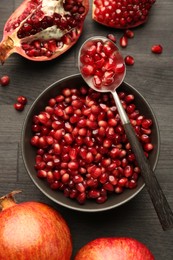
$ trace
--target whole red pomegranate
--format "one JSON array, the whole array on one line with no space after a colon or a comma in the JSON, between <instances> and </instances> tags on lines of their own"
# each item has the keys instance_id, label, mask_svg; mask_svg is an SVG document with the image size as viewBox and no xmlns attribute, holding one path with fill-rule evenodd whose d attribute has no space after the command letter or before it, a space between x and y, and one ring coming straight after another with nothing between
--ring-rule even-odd
<instances>
[{"instance_id":1,"label":"whole red pomegranate","mask_svg":"<svg viewBox=\"0 0 173 260\"><path fill-rule=\"evenodd\" d=\"M126 28L130 28L138 26L146 22L148 18L149 12L151 7L155 2L155 0L93 0L93 13L92 15L94 20L102 24L110 27L122 29Z\"/></svg>"},{"instance_id":2,"label":"whole red pomegranate","mask_svg":"<svg viewBox=\"0 0 173 260\"><path fill-rule=\"evenodd\" d=\"M108 237L106 238L98 238L90 242L84 246L80 249L75 257L75 260L106 260L104 259L113 260L154 260L154 256L152 254L146 246L140 242L132 238L124 237Z\"/></svg>"},{"instance_id":3,"label":"whole red pomegranate","mask_svg":"<svg viewBox=\"0 0 173 260\"><path fill-rule=\"evenodd\" d=\"M27 260L31 259L38 260L70 260L72 252L72 244L70 231L67 224L63 218L59 213L49 206L45 204L37 202L25 202L18 204L16 204L13 198L14 192L1 198L0 199L1 210L0 215L0 259L7 260Z\"/></svg>"},{"instance_id":4,"label":"whole red pomegranate","mask_svg":"<svg viewBox=\"0 0 173 260\"><path fill-rule=\"evenodd\" d=\"M39 0L25 0L10 17L7 21L4 28L4 33L2 42L0 44L0 61L3 63L11 54L15 52L23 56L28 59L36 61L44 61L54 59L69 49L73 45L75 44L82 32L83 24L89 8L89 0Z\"/></svg>"}]
</instances>

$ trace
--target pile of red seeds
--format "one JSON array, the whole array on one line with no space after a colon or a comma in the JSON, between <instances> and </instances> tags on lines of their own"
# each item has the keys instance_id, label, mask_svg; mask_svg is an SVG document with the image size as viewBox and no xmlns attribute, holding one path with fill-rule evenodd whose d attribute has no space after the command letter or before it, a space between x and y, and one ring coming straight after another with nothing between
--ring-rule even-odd
<instances>
[{"instance_id":1,"label":"pile of red seeds","mask_svg":"<svg viewBox=\"0 0 173 260\"><path fill-rule=\"evenodd\" d=\"M37 153L35 159L35 167L38 177L46 180L52 190L61 190L66 197L77 200L81 204L85 203L86 199L90 199L94 200L98 203L104 203L108 198L110 194L117 194L121 193L126 189L131 189L136 187L140 171L122 125L113 99L111 94L98 93L86 86L82 86L79 88L66 88L59 94L55 97L51 98L43 111L33 117L33 122L32 126L33 136L30 143L37 148ZM134 96L120 91L119 96L134 128L143 146L146 156L153 148L150 139L152 121L141 114L134 104Z\"/></svg>"},{"instance_id":2,"label":"pile of red seeds","mask_svg":"<svg viewBox=\"0 0 173 260\"><path fill-rule=\"evenodd\" d=\"M97 40L91 39L93 40L86 42L81 51L80 62L80 67L82 75L87 78L90 78L95 88L99 89L112 85L117 80L119 84L119 77L121 80L123 76L125 71L125 66L123 60L120 55L117 48L113 42L111 41L106 40L106 41L95 39Z\"/></svg>"},{"instance_id":3,"label":"pile of red seeds","mask_svg":"<svg viewBox=\"0 0 173 260\"><path fill-rule=\"evenodd\" d=\"M17 101L14 105L14 108L18 111L23 111L25 107L25 106L27 103L27 98L24 96L19 96L17 97Z\"/></svg>"}]
</instances>

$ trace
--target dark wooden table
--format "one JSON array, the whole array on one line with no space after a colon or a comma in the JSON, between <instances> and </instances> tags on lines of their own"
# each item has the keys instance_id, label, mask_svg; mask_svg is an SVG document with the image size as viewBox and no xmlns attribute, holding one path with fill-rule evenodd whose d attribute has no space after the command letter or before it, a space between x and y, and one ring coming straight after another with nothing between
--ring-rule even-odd
<instances>
[{"instance_id":1,"label":"dark wooden table","mask_svg":"<svg viewBox=\"0 0 173 260\"><path fill-rule=\"evenodd\" d=\"M144 188L134 199L122 206L106 212L98 213L81 213L64 208L52 202L40 192L30 179L25 169L22 158L20 145L22 125L27 111L35 99L47 86L64 77L78 72L77 63L77 56L79 48L83 41L89 37L100 34L105 36L109 33L114 33L118 41L123 32L107 28L99 25L91 20L91 8L86 19L83 33L76 45L60 57L50 62L35 63L25 59L16 54L12 55L0 69L0 76L6 74L10 76L11 81L9 86L5 87L0 87L0 196L16 189L22 189L23 193L17 196L18 202L22 201L35 200L47 203L60 211L70 226L73 238L74 255L79 248L89 241L97 237L108 236L127 236L135 238L144 243L148 246L155 256L156 260L173 260L173 230L163 231L161 227L154 209L146 189ZM135 29L135 37L129 41L129 46L121 51L124 56L128 54L132 55L135 60L135 65L127 68L126 81L136 87L149 102L157 118L160 130L161 143L161 147L159 159L156 170L157 177L170 205L173 210L173 16L172 12L173 8L173 4L172 0L157 0L151 11L148 23ZM10 15L22 1L20 0L0 0L0 33L2 37L3 26ZM22 94L28 98L28 104L23 112L17 112L13 107L17 97ZM162 44L164 49L162 55L155 55L151 53L151 46L154 44Z\"/></svg>"}]
</instances>

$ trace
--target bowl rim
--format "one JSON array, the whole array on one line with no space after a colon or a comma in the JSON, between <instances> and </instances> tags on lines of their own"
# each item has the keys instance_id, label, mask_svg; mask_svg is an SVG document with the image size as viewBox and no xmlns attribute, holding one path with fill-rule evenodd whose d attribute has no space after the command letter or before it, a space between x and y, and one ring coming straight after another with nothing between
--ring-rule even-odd
<instances>
[{"instance_id":1,"label":"bowl rim","mask_svg":"<svg viewBox=\"0 0 173 260\"><path fill-rule=\"evenodd\" d=\"M31 105L26 114L24 120L21 133L21 145L22 157L24 164L26 170L30 178L38 189L47 197L52 201L59 205L63 206L63 207L77 211L84 212L94 212L92 213L106 211L111 209L116 208L126 203L136 196L145 186L145 183L142 184L140 188L139 188L131 195L122 201L118 203L112 205L104 206L104 202L101 208L85 208L81 206L84 206L77 203L76 202L76 206L73 206L60 201L55 198L54 198L43 189L33 177L29 170L25 156L25 146L24 142L25 138L26 127L28 120L29 115L31 114L35 107L35 106L40 98L47 92L55 86L62 82L63 81L74 78L79 77L83 78L82 77L80 73L76 73L78 74L73 74L62 78L58 80L51 84L42 91L41 92L36 98ZM132 89L144 100L150 111L155 122L155 126L158 139L157 148L157 152L155 156L155 161L152 168L154 172L154 169L155 171L159 159L160 151L160 134L158 122L152 108L148 102L140 92L134 87L125 81L121 83L124 84L128 86Z\"/></svg>"}]
</instances>

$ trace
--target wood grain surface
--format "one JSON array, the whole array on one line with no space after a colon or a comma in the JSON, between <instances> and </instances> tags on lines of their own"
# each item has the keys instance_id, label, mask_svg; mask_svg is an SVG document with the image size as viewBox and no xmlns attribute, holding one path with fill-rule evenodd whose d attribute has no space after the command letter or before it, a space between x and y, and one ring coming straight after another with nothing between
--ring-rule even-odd
<instances>
[{"instance_id":1,"label":"wood grain surface","mask_svg":"<svg viewBox=\"0 0 173 260\"><path fill-rule=\"evenodd\" d=\"M122 206L106 212L94 213L81 213L64 208L56 204L45 197L31 181L25 169L22 158L21 151L21 136L22 126L28 109L38 95L48 86L54 82L64 77L78 72L77 63L77 56L80 45L89 37L96 35L101 35L105 36L109 33L115 33L118 42L123 33L121 30L110 29L95 23L91 18L91 4L90 10L85 21L83 32L76 45L60 57L52 61L39 63L29 61L15 54L10 57L0 69L0 76L6 74L10 76L11 81L9 86L5 87L0 87L0 196L16 189L20 189L24 192L16 197L19 202L31 200L35 200L47 203L62 213L70 226L73 238L74 251L73 256L79 248L89 241L97 237L106 236L127 236L135 238L148 246L155 256L156 260L173 260L173 230L163 231L153 207L145 187L134 199ZM124 57L128 54L133 56L135 60L134 66L128 67L125 81L134 86L147 100L150 104L157 118L160 131L161 143L159 160L155 171L157 175L159 182L172 209L173 209L173 0L157 0L155 4L151 10L148 22L144 25L134 29L135 37L129 41L128 47L121 50ZM9 16L22 1L20 0L0 0L0 36L2 37L4 24ZM22 94L28 98L28 104L23 112L16 112L12 105L16 102L17 96ZM152 44L162 44L164 49L162 55L156 55L150 52Z\"/></svg>"}]
</instances>

